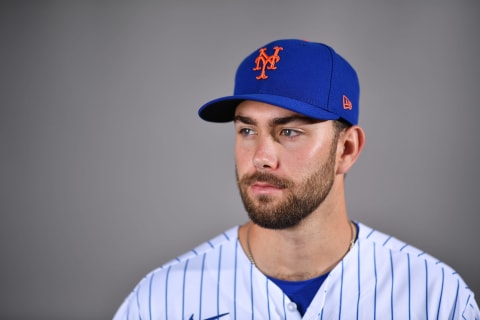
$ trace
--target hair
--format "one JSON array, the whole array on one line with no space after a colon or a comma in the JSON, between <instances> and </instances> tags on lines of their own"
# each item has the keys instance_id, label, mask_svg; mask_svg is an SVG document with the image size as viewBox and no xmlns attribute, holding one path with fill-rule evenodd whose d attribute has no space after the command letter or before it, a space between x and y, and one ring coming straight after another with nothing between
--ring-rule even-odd
<instances>
[{"instance_id":1,"label":"hair","mask_svg":"<svg viewBox=\"0 0 480 320\"><path fill-rule=\"evenodd\" d=\"M339 139L340 134L352 126L353 125L341 118L337 120L335 120L333 121L334 133L334 138L333 142L338 142L338 137ZM346 178L347 174L345 172L344 176L344 180Z\"/></svg>"},{"instance_id":2,"label":"hair","mask_svg":"<svg viewBox=\"0 0 480 320\"><path fill-rule=\"evenodd\" d=\"M350 123L345 120L341 118L337 120L334 120L333 123L335 136L335 140L340 134L340 133L346 130L352 126Z\"/></svg>"}]
</instances>

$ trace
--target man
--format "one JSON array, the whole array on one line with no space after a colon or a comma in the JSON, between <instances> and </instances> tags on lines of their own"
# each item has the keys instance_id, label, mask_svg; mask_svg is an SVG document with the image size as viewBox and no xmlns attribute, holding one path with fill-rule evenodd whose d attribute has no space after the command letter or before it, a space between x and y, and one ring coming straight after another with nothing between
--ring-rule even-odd
<instances>
[{"instance_id":1,"label":"man","mask_svg":"<svg viewBox=\"0 0 480 320\"><path fill-rule=\"evenodd\" d=\"M349 219L345 202L344 185L345 175L360 155L365 142L364 131L358 126L359 86L354 68L331 48L323 44L296 40L280 40L268 44L250 54L240 65L236 75L234 95L213 100L199 109L201 119L214 122L233 122L235 129L235 156L238 187L250 221L239 227L233 228L147 275L127 298L115 315L115 319L384 319L480 319L480 313L472 292L452 269L427 254L396 239Z\"/></svg>"}]
</instances>

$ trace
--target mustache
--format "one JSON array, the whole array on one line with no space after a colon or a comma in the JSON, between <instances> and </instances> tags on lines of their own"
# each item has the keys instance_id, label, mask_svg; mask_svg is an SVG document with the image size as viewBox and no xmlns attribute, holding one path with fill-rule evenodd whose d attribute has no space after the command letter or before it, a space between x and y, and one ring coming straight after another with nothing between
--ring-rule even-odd
<instances>
[{"instance_id":1,"label":"mustache","mask_svg":"<svg viewBox=\"0 0 480 320\"><path fill-rule=\"evenodd\" d=\"M293 183L289 180L281 178L278 177L272 174L264 172L255 172L254 174L248 175L243 176L238 182L239 184L250 185L251 185L257 182L260 182L269 184L279 188L288 188L293 186Z\"/></svg>"}]
</instances>

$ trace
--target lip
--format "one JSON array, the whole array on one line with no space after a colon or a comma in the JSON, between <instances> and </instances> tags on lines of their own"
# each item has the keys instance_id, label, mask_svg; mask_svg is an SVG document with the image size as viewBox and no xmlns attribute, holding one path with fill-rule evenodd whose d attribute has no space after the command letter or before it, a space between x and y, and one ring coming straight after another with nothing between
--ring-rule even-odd
<instances>
[{"instance_id":1,"label":"lip","mask_svg":"<svg viewBox=\"0 0 480 320\"><path fill-rule=\"evenodd\" d=\"M284 189L284 188L278 186L263 182L256 182L251 185L251 189L253 193L258 194L270 194L278 192Z\"/></svg>"}]
</instances>

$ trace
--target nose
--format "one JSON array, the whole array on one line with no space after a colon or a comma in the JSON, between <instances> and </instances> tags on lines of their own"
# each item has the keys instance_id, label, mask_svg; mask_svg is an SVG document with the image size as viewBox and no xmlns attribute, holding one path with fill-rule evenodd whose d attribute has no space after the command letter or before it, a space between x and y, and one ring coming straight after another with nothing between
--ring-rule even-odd
<instances>
[{"instance_id":1,"label":"nose","mask_svg":"<svg viewBox=\"0 0 480 320\"><path fill-rule=\"evenodd\" d=\"M278 168L278 160L276 148L275 143L271 137L259 137L253 157L253 164L257 170L270 170Z\"/></svg>"}]
</instances>

